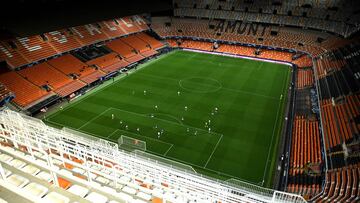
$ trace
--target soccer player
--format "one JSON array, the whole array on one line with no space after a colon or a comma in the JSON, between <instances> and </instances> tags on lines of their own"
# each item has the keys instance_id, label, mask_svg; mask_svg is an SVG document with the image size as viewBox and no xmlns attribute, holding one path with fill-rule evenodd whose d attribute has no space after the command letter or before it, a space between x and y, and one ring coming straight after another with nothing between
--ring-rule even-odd
<instances>
[{"instance_id":1,"label":"soccer player","mask_svg":"<svg viewBox=\"0 0 360 203\"><path fill-rule=\"evenodd\" d=\"M159 140L160 136L160 132L157 132L158 138Z\"/></svg>"},{"instance_id":2,"label":"soccer player","mask_svg":"<svg viewBox=\"0 0 360 203\"><path fill-rule=\"evenodd\" d=\"M125 129L128 130L128 125L127 126L126 124Z\"/></svg>"},{"instance_id":3,"label":"soccer player","mask_svg":"<svg viewBox=\"0 0 360 203\"><path fill-rule=\"evenodd\" d=\"M60 106L60 109L63 110L63 108L64 107Z\"/></svg>"},{"instance_id":4,"label":"soccer player","mask_svg":"<svg viewBox=\"0 0 360 203\"><path fill-rule=\"evenodd\" d=\"M144 90L144 95L146 95L146 90Z\"/></svg>"},{"instance_id":5,"label":"soccer player","mask_svg":"<svg viewBox=\"0 0 360 203\"><path fill-rule=\"evenodd\" d=\"M137 131L140 132L140 128L137 128Z\"/></svg>"},{"instance_id":6,"label":"soccer player","mask_svg":"<svg viewBox=\"0 0 360 203\"><path fill-rule=\"evenodd\" d=\"M184 121L184 117L182 117L181 120Z\"/></svg>"},{"instance_id":7,"label":"soccer player","mask_svg":"<svg viewBox=\"0 0 360 203\"><path fill-rule=\"evenodd\" d=\"M158 110L158 106L156 105L155 104L155 109Z\"/></svg>"},{"instance_id":8,"label":"soccer player","mask_svg":"<svg viewBox=\"0 0 360 203\"><path fill-rule=\"evenodd\" d=\"M119 123L120 123L120 125L123 123L121 119Z\"/></svg>"},{"instance_id":9,"label":"soccer player","mask_svg":"<svg viewBox=\"0 0 360 203\"><path fill-rule=\"evenodd\" d=\"M178 96L180 96L180 91L177 92Z\"/></svg>"},{"instance_id":10,"label":"soccer player","mask_svg":"<svg viewBox=\"0 0 360 203\"><path fill-rule=\"evenodd\" d=\"M112 121L114 118L114 114L112 114L111 118L112 116Z\"/></svg>"},{"instance_id":11,"label":"soccer player","mask_svg":"<svg viewBox=\"0 0 360 203\"><path fill-rule=\"evenodd\" d=\"M211 128L208 128L209 134L211 132Z\"/></svg>"},{"instance_id":12,"label":"soccer player","mask_svg":"<svg viewBox=\"0 0 360 203\"><path fill-rule=\"evenodd\" d=\"M217 113L218 109L219 108L215 107L215 113Z\"/></svg>"},{"instance_id":13,"label":"soccer player","mask_svg":"<svg viewBox=\"0 0 360 203\"><path fill-rule=\"evenodd\" d=\"M197 135L197 131L195 131L194 135L196 136Z\"/></svg>"},{"instance_id":14,"label":"soccer player","mask_svg":"<svg viewBox=\"0 0 360 203\"><path fill-rule=\"evenodd\" d=\"M189 128L187 128L187 132L189 132Z\"/></svg>"},{"instance_id":15,"label":"soccer player","mask_svg":"<svg viewBox=\"0 0 360 203\"><path fill-rule=\"evenodd\" d=\"M187 107L187 106L184 107L185 109L186 112L188 108Z\"/></svg>"}]
</instances>

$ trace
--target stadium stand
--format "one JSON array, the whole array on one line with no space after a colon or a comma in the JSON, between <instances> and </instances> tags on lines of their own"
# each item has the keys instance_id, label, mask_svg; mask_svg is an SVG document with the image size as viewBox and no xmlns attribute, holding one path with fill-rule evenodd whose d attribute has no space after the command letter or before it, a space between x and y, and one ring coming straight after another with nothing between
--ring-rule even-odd
<instances>
[{"instance_id":1,"label":"stadium stand","mask_svg":"<svg viewBox=\"0 0 360 203\"><path fill-rule=\"evenodd\" d=\"M323 117L325 120L323 121L326 134L327 138L327 144L326 142L327 150L348 141L352 139L354 135L359 133L359 126L355 123L354 118L360 115L358 107L359 107L359 99L360 99L359 95L350 95L342 101L335 103L330 100L322 100Z\"/></svg>"},{"instance_id":2,"label":"stadium stand","mask_svg":"<svg viewBox=\"0 0 360 203\"><path fill-rule=\"evenodd\" d=\"M310 120L303 117L305 116L297 116L294 120L294 124L293 128L290 161L289 178L288 182L287 191L303 195L305 199L309 199L320 192L321 187L321 183L318 179L319 167L322 161L321 152L319 124L317 120Z\"/></svg>"},{"instance_id":3,"label":"stadium stand","mask_svg":"<svg viewBox=\"0 0 360 203\"><path fill-rule=\"evenodd\" d=\"M150 46L142 40L135 35L131 35L133 36L127 36L129 37L122 38L122 41L132 47L133 47L137 54L138 53L142 53L146 51L150 50Z\"/></svg>"},{"instance_id":4,"label":"stadium stand","mask_svg":"<svg viewBox=\"0 0 360 203\"><path fill-rule=\"evenodd\" d=\"M41 36L35 36L19 38L16 38L16 41L12 41L15 45L16 43L17 51L22 54L22 56L30 61L39 61L39 60L47 58L54 55L58 53L49 43L47 38L43 35L39 35Z\"/></svg>"},{"instance_id":5,"label":"stadium stand","mask_svg":"<svg viewBox=\"0 0 360 203\"><path fill-rule=\"evenodd\" d=\"M52 94L56 93L62 97L65 97L78 90L98 80L108 74L117 71L126 66L159 53L155 50L164 47L162 43L145 33L141 33L117 39L119 37L143 31L149 29L145 20L138 16L132 16L79 26L50 32L34 36L4 40L0 41L0 60L4 60L10 69L21 67L21 70L17 72L27 81L21 84L29 84L30 89L44 88ZM105 41L110 39L106 44L109 48L114 50L117 53L111 53L104 56L92 59L88 61L82 61L75 57L68 51L81 50L85 46ZM22 91L19 85L9 85L8 87L21 99L15 99L14 102L23 108L34 102L40 98L40 96L33 97L29 94L30 99L22 98L27 95L19 96ZM9 83L6 78L10 74L5 74L2 78ZM15 78L23 81L20 76ZM39 63L34 65L28 65L33 63ZM40 74L35 74L40 70ZM48 78L51 74L51 79Z\"/></svg>"},{"instance_id":6,"label":"stadium stand","mask_svg":"<svg viewBox=\"0 0 360 203\"><path fill-rule=\"evenodd\" d=\"M41 63L31 67L18 71L19 75L20 75L32 83L38 86L43 88L52 90L56 90L65 85L71 82L71 79L59 71L53 68L53 67L46 63Z\"/></svg>"},{"instance_id":7,"label":"stadium stand","mask_svg":"<svg viewBox=\"0 0 360 203\"><path fill-rule=\"evenodd\" d=\"M129 64L127 62L119 58L119 57L116 53L112 52L113 53L110 53L101 57L96 58L85 63L89 64L88 65L97 67L101 70L105 72L112 72L116 70L118 70L124 67Z\"/></svg>"},{"instance_id":8,"label":"stadium stand","mask_svg":"<svg viewBox=\"0 0 360 203\"><path fill-rule=\"evenodd\" d=\"M297 66L301 68L302 67L312 67L313 65L312 59L307 55L303 55L303 56L297 59L293 60L293 61Z\"/></svg>"},{"instance_id":9,"label":"stadium stand","mask_svg":"<svg viewBox=\"0 0 360 203\"><path fill-rule=\"evenodd\" d=\"M312 86L314 84L314 80L313 73L311 69L304 70L300 69L298 69L297 82L296 87L298 88L302 88Z\"/></svg>"},{"instance_id":10,"label":"stadium stand","mask_svg":"<svg viewBox=\"0 0 360 203\"><path fill-rule=\"evenodd\" d=\"M323 44L330 42L330 34L308 31L300 31L289 28L279 28L275 26L270 29L267 27L261 27L255 24L245 26L244 31L239 33L239 27L242 28L240 24L238 24L232 28L228 28L228 24L215 20L210 22L206 20L177 18L166 19L160 18L154 18L151 28L161 36L167 38L179 36L193 37L196 38L218 40L227 41L235 43L240 42L244 44L260 44L264 46L278 47L282 47L310 53L314 56L324 53ZM325 39L320 45L316 40L318 37ZM276 30L278 34L274 36L271 35L272 30ZM164 22L171 22L171 26L167 27ZM213 29L210 28L209 24L212 24ZM289 34L280 34L282 33L291 33ZM302 32L308 32L305 34ZM340 41L340 38L336 39Z\"/></svg>"},{"instance_id":11,"label":"stadium stand","mask_svg":"<svg viewBox=\"0 0 360 203\"><path fill-rule=\"evenodd\" d=\"M12 69L22 66L69 51L80 48L84 46L107 40L126 35L147 30L148 27L144 19L136 15L134 16L121 18L112 20L115 23L110 23L110 21L106 21L85 25L73 27L56 31L49 32L44 34L34 36L19 38L2 40L0 43L0 59L5 60Z\"/></svg>"},{"instance_id":12,"label":"stadium stand","mask_svg":"<svg viewBox=\"0 0 360 203\"><path fill-rule=\"evenodd\" d=\"M14 97L14 95L6 86L1 83L0 84L0 106L2 106L6 103L11 101Z\"/></svg>"},{"instance_id":13,"label":"stadium stand","mask_svg":"<svg viewBox=\"0 0 360 203\"><path fill-rule=\"evenodd\" d=\"M136 36L147 43L148 45L149 43L150 48L153 49L158 49L163 47L165 45L163 44L159 41L148 35L144 33L138 33Z\"/></svg>"},{"instance_id":14,"label":"stadium stand","mask_svg":"<svg viewBox=\"0 0 360 203\"><path fill-rule=\"evenodd\" d=\"M44 34L49 41L49 42L54 49L61 53L67 52L78 48L82 46L82 44L77 40L73 34L67 30L63 29L63 30L49 32Z\"/></svg>"},{"instance_id":15,"label":"stadium stand","mask_svg":"<svg viewBox=\"0 0 360 203\"><path fill-rule=\"evenodd\" d=\"M175 16L204 18L213 19L230 19L248 22L256 22L270 24L276 24L310 28L321 30L324 30L342 35L346 37L357 31L356 21L358 23L358 15L351 15L357 6L346 1L344 4L339 5L337 1L332 1L328 2L324 1L317 2L316 5L312 5L311 3L287 0L277 4L266 3L261 1L257 2L253 1L235 1L227 2L212 0L207 1L177 0L173 2L175 6L174 13ZM345 21L349 22L346 24L342 23ZM337 8L335 9L328 9L330 8Z\"/></svg>"},{"instance_id":16,"label":"stadium stand","mask_svg":"<svg viewBox=\"0 0 360 203\"><path fill-rule=\"evenodd\" d=\"M86 86L87 84L84 82L80 80L75 80L65 85L60 88L56 89L55 91L59 96L64 97L65 97L82 88Z\"/></svg>"},{"instance_id":17,"label":"stadium stand","mask_svg":"<svg viewBox=\"0 0 360 203\"><path fill-rule=\"evenodd\" d=\"M159 53L161 48L184 48L231 54L291 63L295 65L295 112L291 120L291 127L287 166L283 169L286 176L284 192L267 189L249 184L238 186L210 179L150 160L141 156L119 150L116 144L66 129L58 130L47 126L39 120L7 110L0 111L0 170L1 174L0 185L21 198L35 202L44 200L48 201L69 202L86 200L97 202L296 202L360 202L360 167L359 150L360 128L360 104L359 37L352 37L359 29L358 23L359 15L347 1L340 6L337 1L317 1L313 4L303 1L275 1L271 4L258 1L174 0L174 17L152 17L150 29L145 18L136 15L71 27L38 35L0 40L0 61L5 61L10 71L0 73L0 100L15 93L14 103L22 109L26 109L55 94L61 97L66 97L107 75ZM93 46L102 46L110 52L84 61L74 53ZM145 33L149 28L152 34ZM159 38L167 43L162 43Z\"/></svg>"},{"instance_id":18,"label":"stadium stand","mask_svg":"<svg viewBox=\"0 0 360 203\"><path fill-rule=\"evenodd\" d=\"M288 52L273 50L260 50L260 53L257 55L255 54L256 48L252 47L218 43L218 48L214 50L214 44L210 42L197 41L191 40L178 40L168 39L167 41L170 46L175 47L198 49L208 51L213 51L238 55L254 57L289 62L293 63L300 67L307 67L313 63L306 58L302 59L292 60L293 54Z\"/></svg>"},{"instance_id":19,"label":"stadium stand","mask_svg":"<svg viewBox=\"0 0 360 203\"><path fill-rule=\"evenodd\" d=\"M25 58L18 52L14 49L11 48L11 46L16 47L16 46L13 42L9 41L7 42L0 42L0 57L2 60L6 60L9 66L14 67L22 66L22 65L30 63L30 61Z\"/></svg>"},{"instance_id":20,"label":"stadium stand","mask_svg":"<svg viewBox=\"0 0 360 203\"><path fill-rule=\"evenodd\" d=\"M61 72L70 77L74 77L79 78L87 75L91 73L95 72L95 70L72 55L70 54L66 54L61 56L47 61L47 63Z\"/></svg>"},{"instance_id":21,"label":"stadium stand","mask_svg":"<svg viewBox=\"0 0 360 203\"><path fill-rule=\"evenodd\" d=\"M332 170L327 171L327 176L325 184L324 193L320 196L316 198L314 202L321 202L325 201L330 202L351 202L351 203L359 201L359 194L360 190L359 179L360 175L359 172L359 165L350 165L350 166Z\"/></svg>"},{"instance_id":22,"label":"stadium stand","mask_svg":"<svg viewBox=\"0 0 360 203\"><path fill-rule=\"evenodd\" d=\"M107 48L108 47L120 55L125 58L129 58L136 55L136 53L134 49L128 45L122 40L121 39L117 39L110 42L106 43Z\"/></svg>"},{"instance_id":23,"label":"stadium stand","mask_svg":"<svg viewBox=\"0 0 360 203\"><path fill-rule=\"evenodd\" d=\"M0 74L0 81L5 85L12 91L13 91L15 95L14 102L23 107L25 107L49 94L48 92L43 89L42 89L21 77L18 73L14 72L8 72L6 73Z\"/></svg>"}]
</instances>

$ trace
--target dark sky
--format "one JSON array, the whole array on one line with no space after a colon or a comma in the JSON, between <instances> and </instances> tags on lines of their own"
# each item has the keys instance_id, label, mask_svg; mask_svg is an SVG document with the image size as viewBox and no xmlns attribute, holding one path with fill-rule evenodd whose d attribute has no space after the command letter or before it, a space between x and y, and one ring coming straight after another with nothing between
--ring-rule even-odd
<instances>
[{"instance_id":1,"label":"dark sky","mask_svg":"<svg viewBox=\"0 0 360 203\"><path fill-rule=\"evenodd\" d=\"M171 9L171 0L134 0L128 1L103 0L99 1L71 0L2 0L1 3L2 4L0 12L0 36L12 35L19 36L27 36L46 32L68 27L90 23L129 15L167 10Z\"/></svg>"}]
</instances>

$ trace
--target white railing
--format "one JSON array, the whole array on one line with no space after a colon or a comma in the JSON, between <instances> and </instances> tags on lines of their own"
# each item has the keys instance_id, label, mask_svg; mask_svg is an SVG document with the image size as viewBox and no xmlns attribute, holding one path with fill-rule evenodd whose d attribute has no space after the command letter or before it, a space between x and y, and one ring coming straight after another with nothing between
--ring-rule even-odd
<instances>
[{"instance_id":1,"label":"white railing","mask_svg":"<svg viewBox=\"0 0 360 203\"><path fill-rule=\"evenodd\" d=\"M87 166L89 161L100 163L98 167L103 167L114 172L111 174L115 187L121 176L138 177L144 177L142 181L152 180L151 184L161 189L166 192L170 192L177 195L177 200L167 199L165 192L163 199L175 202L191 201L204 202L306 202L301 196L282 192L264 188L241 181L231 181L227 182L203 176L194 172L167 164L161 162L140 154L126 152L118 149L118 145L114 143L72 130L66 129L61 130L47 126L40 120L30 117L8 110L4 110L0 112L0 137L11 143L16 147L19 145L25 146L28 152L32 155L34 149L47 155L49 160L53 158L52 151L55 151L61 155L66 154L81 160L85 163L83 168L88 172L91 170Z\"/></svg>"}]
</instances>

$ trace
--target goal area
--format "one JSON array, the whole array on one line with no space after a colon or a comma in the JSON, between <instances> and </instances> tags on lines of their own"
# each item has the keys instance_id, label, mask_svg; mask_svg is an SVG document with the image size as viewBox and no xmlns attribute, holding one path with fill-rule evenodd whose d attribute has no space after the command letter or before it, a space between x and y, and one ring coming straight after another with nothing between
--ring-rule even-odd
<instances>
[{"instance_id":1,"label":"goal area","mask_svg":"<svg viewBox=\"0 0 360 203\"><path fill-rule=\"evenodd\" d=\"M146 143L145 141L130 137L123 135L121 135L121 136L118 140L119 147L132 150L136 149L144 151L146 151Z\"/></svg>"}]
</instances>

